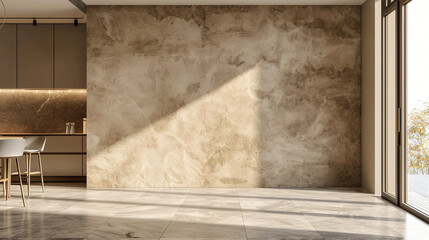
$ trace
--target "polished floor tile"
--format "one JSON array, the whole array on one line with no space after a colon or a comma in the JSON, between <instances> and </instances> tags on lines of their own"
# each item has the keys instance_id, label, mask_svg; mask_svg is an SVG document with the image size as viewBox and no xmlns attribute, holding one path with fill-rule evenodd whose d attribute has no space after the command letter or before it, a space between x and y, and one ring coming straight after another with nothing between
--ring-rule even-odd
<instances>
[{"instance_id":1,"label":"polished floor tile","mask_svg":"<svg viewBox=\"0 0 429 240\"><path fill-rule=\"evenodd\" d=\"M191 239L214 239L291 240L308 240L325 239L329 240L382 239L396 239L419 240L429 236L429 225L401 209L379 198L359 192L358 189L241 189L188 189L184 188L156 189L87 189L82 186L67 185L63 186L47 186L44 194L38 187L33 187L31 197L27 199L27 207L23 208L19 195L19 187L13 186L13 197L6 201L0 201L0 239L168 239L172 240Z\"/></svg>"}]
</instances>

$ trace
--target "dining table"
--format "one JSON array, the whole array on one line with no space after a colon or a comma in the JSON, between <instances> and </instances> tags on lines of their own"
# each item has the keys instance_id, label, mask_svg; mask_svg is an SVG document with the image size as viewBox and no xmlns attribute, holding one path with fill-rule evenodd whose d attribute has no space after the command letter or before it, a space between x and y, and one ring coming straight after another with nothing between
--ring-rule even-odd
<instances>
[{"instance_id":1,"label":"dining table","mask_svg":"<svg viewBox=\"0 0 429 240\"><path fill-rule=\"evenodd\" d=\"M11 196L11 183L12 177L11 179L12 174L11 169L12 162L10 161L14 158L5 158L1 159L1 175L4 176L10 180L8 181L7 182L6 192L8 198L9 197ZM15 136L11 137L7 136L0 136L0 140L15 139L23 139L24 137Z\"/></svg>"}]
</instances>

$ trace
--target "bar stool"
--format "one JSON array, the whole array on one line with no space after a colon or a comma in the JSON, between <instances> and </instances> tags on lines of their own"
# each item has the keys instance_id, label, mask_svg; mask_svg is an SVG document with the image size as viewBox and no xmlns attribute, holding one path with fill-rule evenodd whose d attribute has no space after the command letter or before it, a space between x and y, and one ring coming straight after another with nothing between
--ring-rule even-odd
<instances>
[{"instance_id":1,"label":"bar stool","mask_svg":"<svg viewBox=\"0 0 429 240\"><path fill-rule=\"evenodd\" d=\"M25 147L24 152L26 161L27 169L25 173L23 174L27 176L27 183L28 197L30 194L31 175L39 175L40 173L41 180L42 192L44 192L44 187L43 172L41 154L44 150L46 142L46 137L42 137L39 136L35 137L26 137L25 140ZM38 155L39 165L39 171L31 171L31 168L32 154L36 154Z\"/></svg>"},{"instance_id":2,"label":"bar stool","mask_svg":"<svg viewBox=\"0 0 429 240\"><path fill-rule=\"evenodd\" d=\"M11 177L10 171L11 159L15 158L16 162L16 167L17 167L20 184L21 195L24 207L26 206L26 204L23 190L21 174L19 164L18 157L23 156L25 144L25 139L0 139L0 158L2 161L2 165L1 178L0 180L3 184L3 193L6 201L10 193L10 189ZM7 188L6 186L7 183Z\"/></svg>"}]
</instances>

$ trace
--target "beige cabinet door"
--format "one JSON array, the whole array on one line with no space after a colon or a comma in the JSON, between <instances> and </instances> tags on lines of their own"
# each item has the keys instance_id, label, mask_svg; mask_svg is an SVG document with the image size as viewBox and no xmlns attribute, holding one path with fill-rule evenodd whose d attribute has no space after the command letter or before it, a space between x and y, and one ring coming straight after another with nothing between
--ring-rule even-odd
<instances>
[{"instance_id":1,"label":"beige cabinet door","mask_svg":"<svg viewBox=\"0 0 429 240\"><path fill-rule=\"evenodd\" d=\"M87 155L83 155L83 176L87 176Z\"/></svg>"},{"instance_id":2,"label":"beige cabinet door","mask_svg":"<svg viewBox=\"0 0 429 240\"><path fill-rule=\"evenodd\" d=\"M83 160L84 155L78 154L70 154L66 155L58 154L41 154L44 176L81 176L87 173L83 171ZM31 167L31 171L39 171L39 163L37 154L33 154L32 157ZM22 172L27 171L25 161L23 157L20 158L20 166ZM17 172L16 166L14 161L11 167L13 172Z\"/></svg>"},{"instance_id":3,"label":"beige cabinet door","mask_svg":"<svg viewBox=\"0 0 429 240\"><path fill-rule=\"evenodd\" d=\"M82 153L82 136L48 136L46 141L46 145L44 151L44 152L49 153Z\"/></svg>"},{"instance_id":4,"label":"beige cabinet door","mask_svg":"<svg viewBox=\"0 0 429 240\"><path fill-rule=\"evenodd\" d=\"M0 31L0 88L16 88L16 24L6 24Z\"/></svg>"},{"instance_id":5,"label":"beige cabinet door","mask_svg":"<svg viewBox=\"0 0 429 240\"><path fill-rule=\"evenodd\" d=\"M82 155L48 155L44 154L46 155L42 155L43 160L43 168L45 176L82 176ZM32 158L35 160L36 160L36 158Z\"/></svg>"},{"instance_id":6,"label":"beige cabinet door","mask_svg":"<svg viewBox=\"0 0 429 240\"><path fill-rule=\"evenodd\" d=\"M53 24L40 24L36 26L29 24L18 24L17 41L17 69L18 67L17 82L18 88L32 88L36 89L53 88Z\"/></svg>"},{"instance_id":7,"label":"beige cabinet door","mask_svg":"<svg viewBox=\"0 0 429 240\"><path fill-rule=\"evenodd\" d=\"M55 26L55 69L54 86L55 88L78 89L86 89L86 24L80 24L76 26L71 24L56 24Z\"/></svg>"},{"instance_id":8,"label":"beige cabinet door","mask_svg":"<svg viewBox=\"0 0 429 240\"><path fill-rule=\"evenodd\" d=\"M82 149L83 147L83 152L85 152L86 154L87 150L87 136L83 136L82 141L83 139Z\"/></svg>"}]
</instances>

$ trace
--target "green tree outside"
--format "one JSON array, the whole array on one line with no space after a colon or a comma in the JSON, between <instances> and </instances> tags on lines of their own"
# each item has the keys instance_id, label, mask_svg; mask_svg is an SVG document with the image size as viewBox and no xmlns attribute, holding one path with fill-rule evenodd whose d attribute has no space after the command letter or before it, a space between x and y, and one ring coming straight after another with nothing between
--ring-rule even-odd
<instances>
[{"instance_id":1,"label":"green tree outside","mask_svg":"<svg viewBox=\"0 0 429 240\"><path fill-rule=\"evenodd\" d=\"M425 102L422 108L418 109L414 108L408 117L408 128L407 132L408 144L408 173L414 175L425 174L429 174L429 102Z\"/></svg>"}]
</instances>

